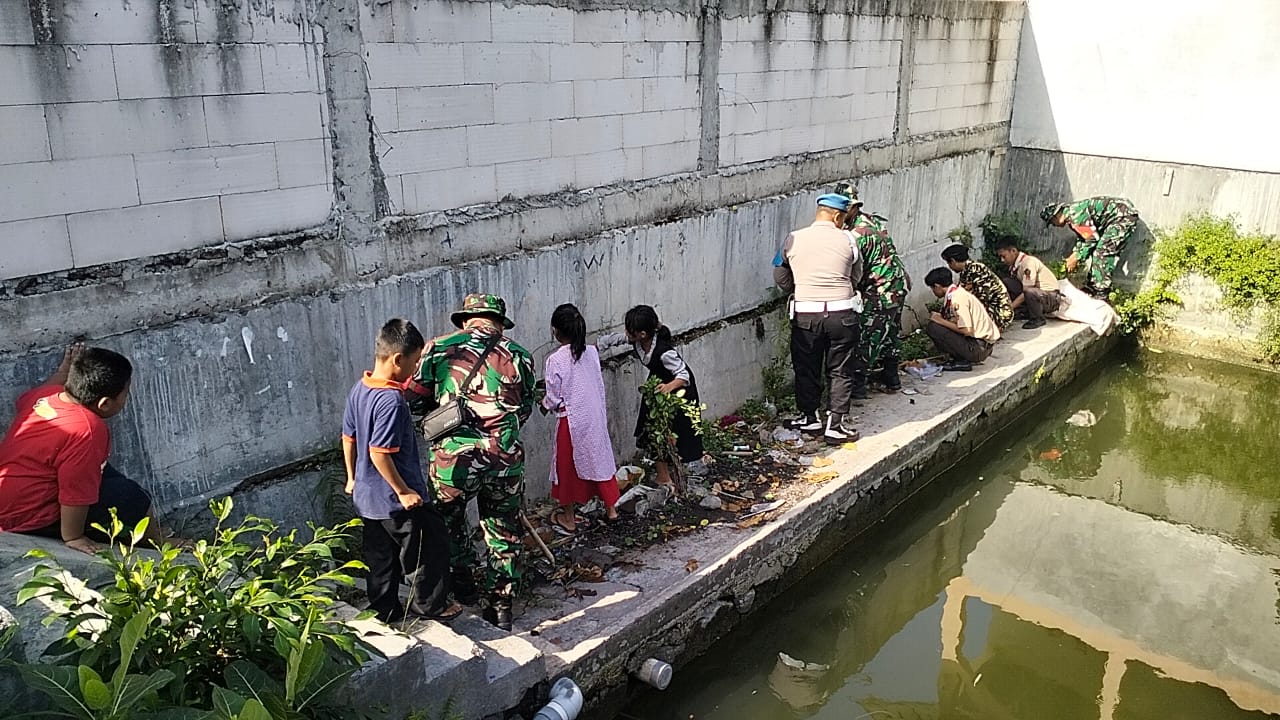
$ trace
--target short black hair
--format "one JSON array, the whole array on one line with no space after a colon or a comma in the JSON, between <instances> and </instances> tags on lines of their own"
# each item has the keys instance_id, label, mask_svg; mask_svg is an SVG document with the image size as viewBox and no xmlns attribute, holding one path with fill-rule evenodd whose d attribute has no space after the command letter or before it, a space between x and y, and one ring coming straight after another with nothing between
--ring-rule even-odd
<instances>
[{"instance_id":1,"label":"short black hair","mask_svg":"<svg viewBox=\"0 0 1280 720\"><path fill-rule=\"evenodd\" d=\"M966 262L970 259L969 248L962 244L957 243L946 248L942 251L941 256L944 261L951 262L957 261Z\"/></svg>"},{"instance_id":2,"label":"short black hair","mask_svg":"<svg viewBox=\"0 0 1280 720\"><path fill-rule=\"evenodd\" d=\"M1000 237L995 244L995 249L998 250L1009 248L1018 249L1018 244L1016 239L1011 237Z\"/></svg>"},{"instance_id":3,"label":"short black hair","mask_svg":"<svg viewBox=\"0 0 1280 720\"><path fill-rule=\"evenodd\" d=\"M379 331L375 345L375 357L380 360L388 358L397 353L404 355L410 355L425 347L426 343L424 337L412 322L401 318L393 318L385 323Z\"/></svg>"},{"instance_id":4,"label":"short black hair","mask_svg":"<svg viewBox=\"0 0 1280 720\"><path fill-rule=\"evenodd\" d=\"M938 267L929 271L925 277L925 283L930 286L950 286L953 281L953 275L951 270L946 267Z\"/></svg>"},{"instance_id":5,"label":"short black hair","mask_svg":"<svg viewBox=\"0 0 1280 720\"><path fill-rule=\"evenodd\" d=\"M132 364L125 356L107 349L96 347L89 347L81 351L71 363L65 387L65 391L81 405L94 406L102 399L115 398L123 393L131 382L133 370Z\"/></svg>"}]
</instances>

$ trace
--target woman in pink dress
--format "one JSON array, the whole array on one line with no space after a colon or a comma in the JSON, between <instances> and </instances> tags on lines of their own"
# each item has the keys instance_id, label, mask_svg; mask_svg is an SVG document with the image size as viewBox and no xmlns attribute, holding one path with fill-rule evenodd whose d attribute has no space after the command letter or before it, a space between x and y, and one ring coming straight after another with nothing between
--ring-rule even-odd
<instances>
[{"instance_id":1,"label":"woman in pink dress","mask_svg":"<svg viewBox=\"0 0 1280 720\"><path fill-rule=\"evenodd\" d=\"M597 347L587 344L585 320L573 304L563 304L556 309L551 320L552 336L561 346L547 358L545 368L546 395L543 401L543 410L556 414L558 420L553 445L553 460L551 468L552 497L559 501L560 506L551 517L553 526L560 534L573 535L577 530L576 506L599 496L606 507L606 519L613 522L619 518L615 506L619 496L615 458L608 430L604 383Z\"/></svg>"}]
</instances>

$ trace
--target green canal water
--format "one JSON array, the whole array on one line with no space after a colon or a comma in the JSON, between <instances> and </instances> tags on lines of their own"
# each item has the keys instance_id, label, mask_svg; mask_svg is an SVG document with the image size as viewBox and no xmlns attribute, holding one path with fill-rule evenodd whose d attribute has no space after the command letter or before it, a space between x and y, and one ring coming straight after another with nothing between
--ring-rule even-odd
<instances>
[{"instance_id":1,"label":"green canal water","mask_svg":"<svg viewBox=\"0 0 1280 720\"><path fill-rule=\"evenodd\" d=\"M1280 714L1280 376L1166 354L1147 354L1116 363L1093 379L1066 390L932 485L928 490L755 615L708 654L677 672L670 689L641 696L620 717L644 720L771 720L787 718L1037 720L1240 720Z\"/></svg>"}]
</instances>

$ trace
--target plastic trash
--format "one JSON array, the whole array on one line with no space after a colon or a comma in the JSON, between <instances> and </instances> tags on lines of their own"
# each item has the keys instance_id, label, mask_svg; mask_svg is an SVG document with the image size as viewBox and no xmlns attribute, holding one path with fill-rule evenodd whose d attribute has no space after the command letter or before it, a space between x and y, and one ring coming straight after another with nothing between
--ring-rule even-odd
<instances>
[{"instance_id":1,"label":"plastic trash","mask_svg":"<svg viewBox=\"0 0 1280 720\"><path fill-rule=\"evenodd\" d=\"M1066 422L1068 425L1085 428L1094 426L1097 422L1097 417L1088 409L1078 411L1069 417Z\"/></svg>"},{"instance_id":2,"label":"plastic trash","mask_svg":"<svg viewBox=\"0 0 1280 720\"><path fill-rule=\"evenodd\" d=\"M802 437L799 431L782 427L778 427L772 432L771 436L776 442L793 443Z\"/></svg>"},{"instance_id":3,"label":"plastic trash","mask_svg":"<svg viewBox=\"0 0 1280 720\"><path fill-rule=\"evenodd\" d=\"M747 517L772 511L782 507L785 501L781 500L770 502L753 504L750 508L747 514L742 517Z\"/></svg>"},{"instance_id":4,"label":"plastic trash","mask_svg":"<svg viewBox=\"0 0 1280 720\"><path fill-rule=\"evenodd\" d=\"M906 372L913 377L922 380L927 380L940 374L943 370L943 366L928 361L924 361L917 364L908 364L905 368Z\"/></svg>"},{"instance_id":5,"label":"plastic trash","mask_svg":"<svg viewBox=\"0 0 1280 720\"><path fill-rule=\"evenodd\" d=\"M668 487L653 487L645 485L636 485L625 492L619 499L616 505L619 511L634 513L637 517L642 517L651 509L664 505L672 496L673 490Z\"/></svg>"}]
</instances>

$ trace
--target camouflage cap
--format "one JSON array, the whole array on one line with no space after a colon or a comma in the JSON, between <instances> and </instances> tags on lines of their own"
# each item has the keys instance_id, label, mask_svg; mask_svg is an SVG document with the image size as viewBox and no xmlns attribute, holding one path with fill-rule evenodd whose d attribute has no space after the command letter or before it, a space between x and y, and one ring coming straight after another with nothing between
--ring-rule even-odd
<instances>
[{"instance_id":1,"label":"camouflage cap","mask_svg":"<svg viewBox=\"0 0 1280 720\"><path fill-rule=\"evenodd\" d=\"M836 184L830 192L850 198L852 205L861 205L862 201L859 199L856 186L850 181L844 181Z\"/></svg>"},{"instance_id":2,"label":"camouflage cap","mask_svg":"<svg viewBox=\"0 0 1280 720\"><path fill-rule=\"evenodd\" d=\"M1067 204L1063 203L1055 203L1046 206L1040 213L1040 217L1047 225L1052 224L1053 218L1057 216L1068 208Z\"/></svg>"},{"instance_id":3,"label":"camouflage cap","mask_svg":"<svg viewBox=\"0 0 1280 720\"><path fill-rule=\"evenodd\" d=\"M461 328L468 318L476 316L492 316L500 320L506 329L512 329L515 323L506 316L507 306L504 299L496 295L481 293L474 293L466 296L464 300L462 309L453 313L451 319L455 326Z\"/></svg>"}]
</instances>

